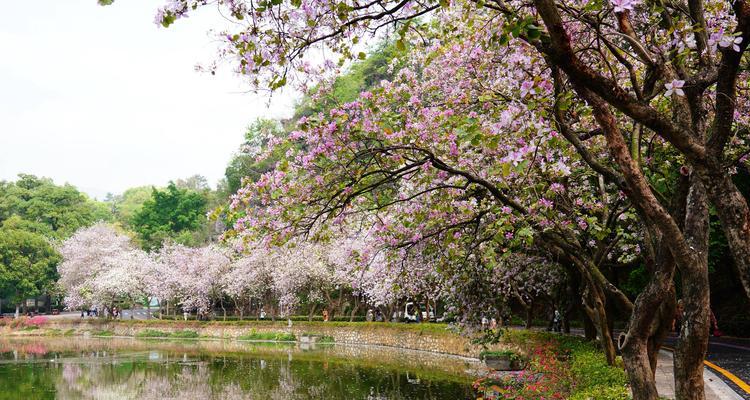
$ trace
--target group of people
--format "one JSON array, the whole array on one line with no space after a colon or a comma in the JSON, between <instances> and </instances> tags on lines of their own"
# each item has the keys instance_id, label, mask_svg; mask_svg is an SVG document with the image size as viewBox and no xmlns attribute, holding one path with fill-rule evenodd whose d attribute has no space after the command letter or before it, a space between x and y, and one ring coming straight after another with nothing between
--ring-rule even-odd
<instances>
[{"instance_id":1,"label":"group of people","mask_svg":"<svg viewBox=\"0 0 750 400\"><path fill-rule=\"evenodd\" d=\"M94 316L94 317L98 316L98 309L96 308L91 309L81 310L81 318Z\"/></svg>"},{"instance_id":2,"label":"group of people","mask_svg":"<svg viewBox=\"0 0 750 400\"><path fill-rule=\"evenodd\" d=\"M366 321L369 322L385 322L385 317L381 311L380 309L376 309L373 313L373 309L369 309L366 315Z\"/></svg>"},{"instance_id":3,"label":"group of people","mask_svg":"<svg viewBox=\"0 0 750 400\"><path fill-rule=\"evenodd\" d=\"M672 324L671 330L679 336L680 334L682 322L684 311L683 301L679 300L675 309L675 315ZM723 336L723 332L718 328L718 322L713 312L710 308L710 314L709 333L715 337L719 337Z\"/></svg>"},{"instance_id":4,"label":"group of people","mask_svg":"<svg viewBox=\"0 0 750 400\"><path fill-rule=\"evenodd\" d=\"M97 307L92 308L94 309L81 309L81 318L90 317L99 317L99 311ZM113 318L119 318L121 315L121 310L115 306L110 309L104 308L104 316L107 317L111 316Z\"/></svg>"}]
</instances>

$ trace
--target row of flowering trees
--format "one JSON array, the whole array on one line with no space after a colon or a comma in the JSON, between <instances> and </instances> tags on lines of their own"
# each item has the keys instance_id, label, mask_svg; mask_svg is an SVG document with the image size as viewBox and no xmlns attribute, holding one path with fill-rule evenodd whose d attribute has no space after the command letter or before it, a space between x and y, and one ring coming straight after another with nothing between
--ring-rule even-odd
<instances>
[{"instance_id":1,"label":"row of flowering trees","mask_svg":"<svg viewBox=\"0 0 750 400\"><path fill-rule=\"evenodd\" d=\"M167 314L181 309L207 319L212 312L230 310L242 318L250 314L257 317L262 308L272 318L297 312L304 306L311 316L318 310L327 309L330 315L341 314L347 306L352 316L365 306L382 308L389 315L400 301L407 299L426 302L447 301L446 280L435 272L434 265L416 260L411 264L389 263L386 256L366 254L369 250L362 240L338 240L323 244L300 241L282 246L269 246L259 243L251 247L243 245L241 250L214 245L196 248L171 243L152 253L148 253L134 246L127 235L104 223L99 223L78 231L60 246L63 261L58 268L60 276L59 284L65 295L64 302L69 309L88 309L97 307L107 315L112 308L122 304L150 303L152 298L159 299ZM556 290L563 280L552 280L556 286L547 288L539 280L541 276L530 276L528 272L517 270L521 264L516 263L504 272L515 279L503 279L497 289L513 299L531 301L541 293ZM489 315L498 315L488 307ZM502 304L492 304L498 311Z\"/></svg>"},{"instance_id":2,"label":"row of flowering trees","mask_svg":"<svg viewBox=\"0 0 750 400\"><path fill-rule=\"evenodd\" d=\"M282 242L305 233L315 235L342 224L368 224L381 244L408 261L417 255L451 280L455 299L470 296L514 249L529 245L561 261L584 287L581 306L595 323L610 364L616 360L611 323L616 314L628 315L628 327L619 343L635 399L657 399L654 372L657 350L674 313L675 271L679 272L684 308L682 336L674 355L677 399L704 399L702 375L709 321L708 270L708 209L713 206L726 236L746 295L750 295L750 206L732 180L732 172L746 162L749 109L746 49L750 40L750 3L744 1L692 0L685 2L542 0L322 1L318 0L228 1L168 0L157 16L157 23L166 27L210 3L236 22L223 36L222 54L258 89L277 89L292 81L303 87L340 63L333 57L309 57L308 52L334 54L345 60L361 56L357 49L362 38L392 28L405 65L396 78L362 94L358 100L300 121L299 130L290 135L291 149L276 169L239 191L235 208L243 217L234 228L246 242L267 234ZM636 298L627 297L613 282L617 270L634 261L645 266L650 280Z\"/></svg>"}]
</instances>

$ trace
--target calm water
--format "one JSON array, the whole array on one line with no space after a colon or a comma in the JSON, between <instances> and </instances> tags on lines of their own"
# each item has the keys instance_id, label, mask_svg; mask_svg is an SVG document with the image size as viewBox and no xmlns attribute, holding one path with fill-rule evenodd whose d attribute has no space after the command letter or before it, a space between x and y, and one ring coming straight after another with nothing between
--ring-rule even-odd
<instances>
[{"instance_id":1,"label":"calm water","mask_svg":"<svg viewBox=\"0 0 750 400\"><path fill-rule=\"evenodd\" d=\"M449 357L379 348L330 345L311 349L294 346L265 345L230 342L179 342L120 339L40 338L28 340L0 340L0 399L277 399L281 400L308 399L415 399L456 400L471 398L469 371L476 366L472 363Z\"/></svg>"}]
</instances>

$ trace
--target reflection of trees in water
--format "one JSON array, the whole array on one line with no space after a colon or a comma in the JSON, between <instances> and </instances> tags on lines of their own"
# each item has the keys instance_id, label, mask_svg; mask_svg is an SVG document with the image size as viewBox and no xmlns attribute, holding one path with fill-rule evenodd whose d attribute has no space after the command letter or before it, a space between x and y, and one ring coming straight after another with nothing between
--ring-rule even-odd
<instances>
[{"instance_id":1,"label":"reflection of trees in water","mask_svg":"<svg viewBox=\"0 0 750 400\"><path fill-rule=\"evenodd\" d=\"M293 400L302 399L299 390L301 386L300 382L295 378L290 367L282 363L279 367L278 374L278 385L270 394L270 399L275 400Z\"/></svg>"},{"instance_id":2,"label":"reflection of trees in water","mask_svg":"<svg viewBox=\"0 0 750 400\"><path fill-rule=\"evenodd\" d=\"M266 360L254 359L195 361L184 364L178 361L149 362L111 361L94 362L81 357L74 360L60 362L56 368L61 369L56 381L57 399L158 399L162 400L175 399L259 399L282 400L329 399L403 399L397 386L402 382L398 378L382 377L374 381L363 379L360 372L344 367L337 368L337 374L326 377L325 373L309 373L313 369L321 369L320 364L306 363L300 367L286 360Z\"/></svg>"},{"instance_id":3,"label":"reflection of trees in water","mask_svg":"<svg viewBox=\"0 0 750 400\"><path fill-rule=\"evenodd\" d=\"M378 349L382 354L378 357L359 348L333 348L309 352L301 351L293 347L259 348L249 352L247 347L238 347L241 352L228 352L227 347L222 346L223 353L208 351L202 347L168 343L132 341L129 348L125 342L89 342L87 347L79 341L68 347L61 342L44 341L51 352L39 355L39 349L28 342L18 346L2 346L7 350L22 354L16 367L24 370L29 379L42 379L57 395L57 399L188 399L332 400L336 399L389 400L414 399L466 399L468 386L420 374L420 380L415 377L410 363L399 363L400 368L394 367L393 358L385 349ZM18 395L10 398L27 399L29 394L16 385Z\"/></svg>"},{"instance_id":4,"label":"reflection of trees in water","mask_svg":"<svg viewBox=\"0 0 750 400\"><path fill-rule=\"evenodd\" d=\"M266 361L258 359L219 360L201 361L189 360L184 364L185 358L180 356L173 357L165 356L161 360L141 361L106 360L93 354L87 357L63 360L54 367L61 370L56 379L57 399L218 399L256 399L289 400L317 398L325 398L325 385L310 386L320 394L313 397L308 396L301 380L295 377L289 362L281 360Z\"/></svg>"},{"instance_id":5,"label":"reflection of trees in water","mask_svg":"<svg viewBox=\"0 0 750 400\"><path fill-rule=\"evenodd\" d=\"M238 385L231 382L223 382L219 385L212 385L211 372L204 364L185 365L178 369L169 367L169 372L155 368L149 368L146 364L110 363L96 363L78 364L66 362L62 364L62 372L57 381L58 399L162 399L166 400L173 399L224 399L231 400L248 398Z\"/></svg>"}]
</instances>

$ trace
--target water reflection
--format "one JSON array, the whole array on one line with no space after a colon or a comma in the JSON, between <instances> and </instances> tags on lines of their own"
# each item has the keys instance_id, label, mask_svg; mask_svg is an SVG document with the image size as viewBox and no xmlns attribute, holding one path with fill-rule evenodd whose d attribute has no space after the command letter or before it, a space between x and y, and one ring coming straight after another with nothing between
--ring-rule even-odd
<instances>
[{"instance_id":1,"label":"water reflection","mask_svg":"<svg viewBox=\"0 0 750 400\"><path fill-rule=\"evenodd\" d=\"M450 400L471 398L470 378L465 372L474 366L469 362L435 355L379 348L328 346L307 350L292 346L262 346L229 342L185 342L47 338L49 339L0 341L0 398L7 399L282 399L419 399Z\"/></svg>"}]
</instances>

